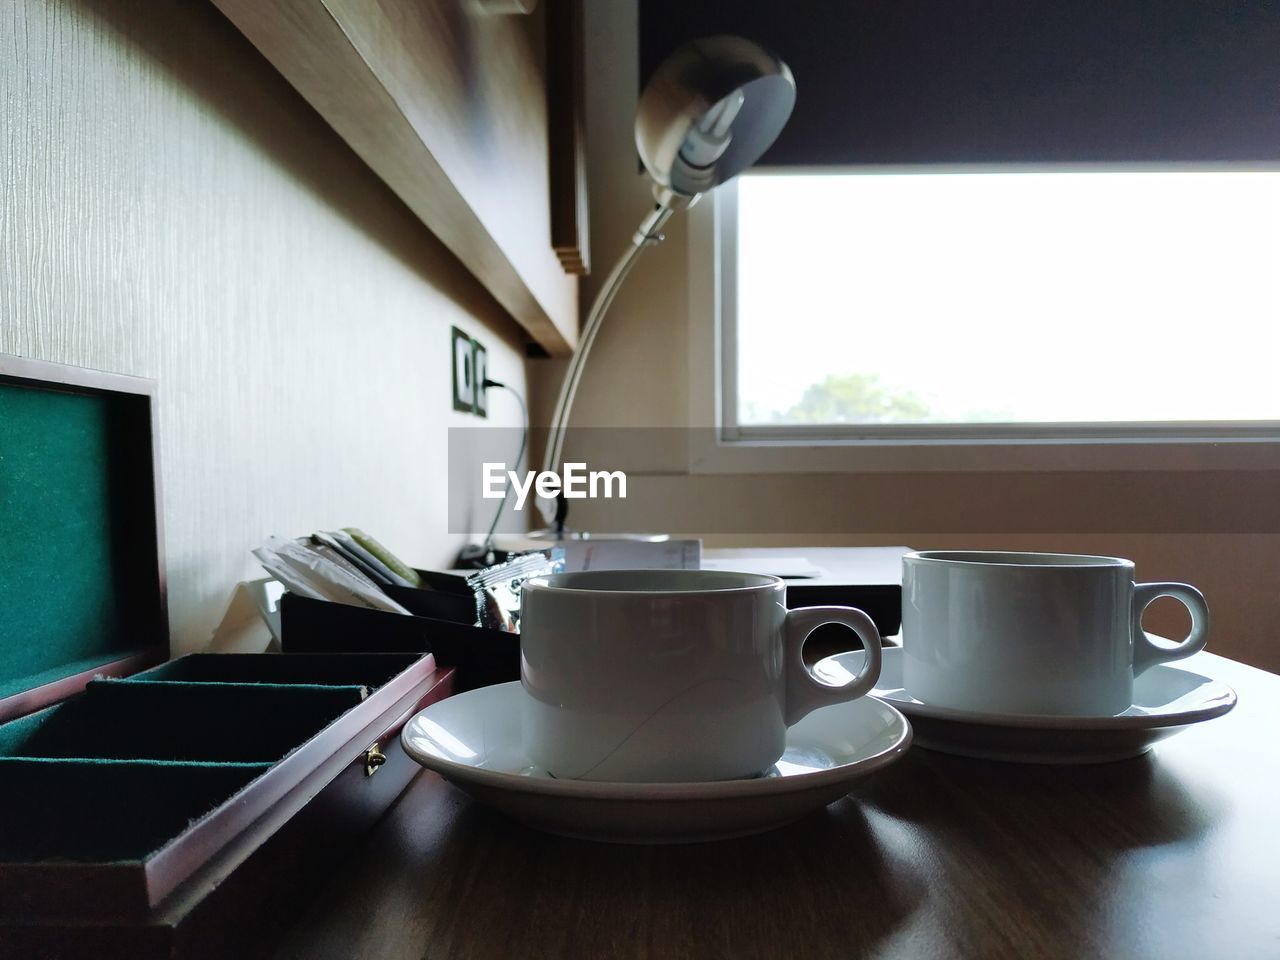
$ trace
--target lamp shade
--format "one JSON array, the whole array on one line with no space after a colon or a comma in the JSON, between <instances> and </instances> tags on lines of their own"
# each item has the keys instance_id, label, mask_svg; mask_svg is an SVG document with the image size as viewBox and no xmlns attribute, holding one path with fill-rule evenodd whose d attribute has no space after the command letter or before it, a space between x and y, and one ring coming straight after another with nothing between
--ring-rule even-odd
<instances>
[{"instance_id":1,"label":"lamp shade","mask_svg":"<svg viewBox=\"0 0 1280 960\"><path fill-rule=\"evenodd\" d=\"M640 96L636 120L636 145L645 168L658 187L682 197L694 197L728 180L750 167L768 149L788 120L796 100L795 82L789 69L780 59L749 40L727 35L698 39L679 48L655 71Z\"/></svg>"}]
</instances>

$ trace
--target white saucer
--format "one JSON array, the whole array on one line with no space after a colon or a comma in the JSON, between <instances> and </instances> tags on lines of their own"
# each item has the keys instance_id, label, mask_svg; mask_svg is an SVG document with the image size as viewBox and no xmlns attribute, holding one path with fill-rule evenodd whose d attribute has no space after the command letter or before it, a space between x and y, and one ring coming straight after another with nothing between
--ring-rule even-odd
<instances>
[{"instance_id":1,"label":"white saucer","mask_svg":"<svg viewBox=\"0 0 1280 960\"><path fill-rule=\"evenodd\" d=\"M635 783L558 780L531 766L521 743L520 698L527 696L518 681L469 691L432 704L407 723L401 739L408 754L479 801L539 829L566 836L626 843L692 842L746 835L782 826L847 794L852 782L896 760L911 743L911 727L896 709L870 697L818 709L788 730L786 753L771 770L756 779L679 783Z\"/></svg>"},{"instance_id":2,"label":"white saucer","mask_svg":"<svg viewBox=\"0 0 1280 960\"><path fill-rule=\"evenodd\" d=\"M971 757L1031 763L1090 763L1114 761L1140 755L1158 741L1176 733L1187 726L1226 714L1236 704L1236 694L1229 686L1181 666L1162 664L1152 667L1134 681L1134 704L1119 715L1086 717L1071 716L991 714L930 706L911 696L902 686L902 648L884 647L880 679L871 695L896 707L911 720L917 745L937 751ZM858 672L863 655L859 650L831 656L815 665L815 673L830 683L842 683Z\"/></svg>"}]
</instances>

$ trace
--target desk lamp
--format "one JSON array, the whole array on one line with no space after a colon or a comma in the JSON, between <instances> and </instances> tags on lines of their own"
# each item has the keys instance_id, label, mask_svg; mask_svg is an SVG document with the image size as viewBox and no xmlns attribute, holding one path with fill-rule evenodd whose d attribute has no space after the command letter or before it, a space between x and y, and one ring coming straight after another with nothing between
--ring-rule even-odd
<instances>
[{"instance_id":1,"label":"desk lamp","mask_svg":"<svg viewBox=\"0 0 1280 960\"><path fill-rule=\"evenodd\" d=\"M543 469L560 472L565 434L579 381L604 316L641 251L664 240L660 230L674 214L691 206L701 195L749 168L772 144L790 116L795 100L795 80L785 63L753 42L736 36L720 35L693 41L677 49L654 73L639 98L635 127L637 151L652 182L655 208L643 219L627 247L597 293L562 382L543 459ZM549 529L532 534L536 538L556 540L589 535L566 533L567 500L557 495Z\"/></svg>"}]
</instances>

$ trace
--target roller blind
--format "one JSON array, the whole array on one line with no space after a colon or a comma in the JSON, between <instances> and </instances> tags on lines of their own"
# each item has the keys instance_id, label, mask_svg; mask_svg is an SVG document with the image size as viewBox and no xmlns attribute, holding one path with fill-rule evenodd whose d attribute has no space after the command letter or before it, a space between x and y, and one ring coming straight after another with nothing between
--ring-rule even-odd
<instances>
[{"instance_id":1,"label":"roller blind","mask_svg":"<svg viewBox=\"0 0 1280 960\"><path fill-rule=\"evenodd\" d=\"M852 0L846 3L809 0L642 0L640 10L641 82L679 43L715 33L738 33L772 48L792 67L799 95L791 123L761 163L786 167L850 164L1280 162L1280 2L1221 0Z\"/></svg>"}]
</instances>

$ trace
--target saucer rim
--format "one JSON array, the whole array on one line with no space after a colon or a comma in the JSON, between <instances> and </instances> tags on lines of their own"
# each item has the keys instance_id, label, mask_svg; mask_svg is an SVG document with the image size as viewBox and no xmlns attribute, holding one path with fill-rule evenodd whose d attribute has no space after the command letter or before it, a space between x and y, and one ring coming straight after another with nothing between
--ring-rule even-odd
<instances>
[{"instance_id":1,"label":"saucer rim","mask_svg":"<svg viewBox=\"0 0 1280 960\"><path fill-rule=\"evenodd\" d=\"M753 799L816 790L863 777L893 763L910 749L913 739L912 727L904 713L893 704L869 695L836 707L863 703L888 713L888 719L897 726L896 737L891 745L867 757L825 769L766 778L678 782L561 780L542 777L529 777L514 773L476 766L422 753L411 743L410 732L417 719L440 705L486 691L504 688L509 693L522 686L518 680L459 693L419 711L404 725L400 738L404 751L412 760L444 777L515 792L568 799L635 801L687 801Z\"/></svg>"},{"instance_id":2,"label":"saucer rim","mask_svg":"<svg viewBox=\"0 0 1280 960\"><path fill-rule=\"evenodd\" d=\"M1152 670L1170 670L1199 677L1221 688L1220 692L1207 700L1203 706L1174 712L1125 715L998 714L929 705L913 697L901 688L886 689L875 686L868 695L882 703L892 705L907 717L1000 727L1077 731L1108 731L1143 730L1185 726L1223 716L1236 706L1238 697L1234 689L1224 682L1196 671L1188 670L1171 662L1153 665ZM902 647L885 645L882 649L883 658L900 658L904 652ZM862 655L861 649L831 655L818 662L832 661L853 655Z\"/></svg>"}]
</instances>

